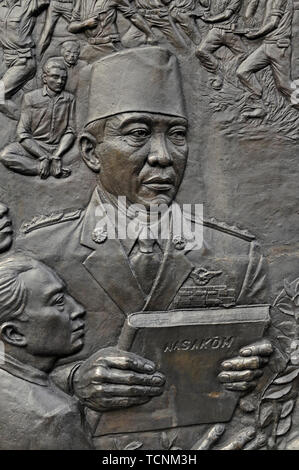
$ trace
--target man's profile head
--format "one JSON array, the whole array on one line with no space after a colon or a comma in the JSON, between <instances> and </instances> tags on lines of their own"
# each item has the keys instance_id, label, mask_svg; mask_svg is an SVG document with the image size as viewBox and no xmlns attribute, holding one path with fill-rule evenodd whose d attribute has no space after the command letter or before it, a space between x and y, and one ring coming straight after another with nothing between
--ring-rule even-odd
<instances>
[{"instance_id":1,"label":"man's profile head","mask_svg":"<svg viewBox=\"0 0 299 470\"><path fill-rule=\"evenodd\" d=\"M51 93L57 94L61 93L64 89L66 84L67 78L67 69L62 58L56 57L47 60L43 67L43 72L42 77L44 85L49 89Z\"/></svg>"},{"instance_id":2,"label":"man's profile head","mask_svg":"<svg viewBox=\"0 0 299 470\"><path fill-rule=\"evenodd\" d=\"M176 58L169 51L156 47L146 47L127 51L106 57L94 65L90 90L90 99L88 123L80 141L81 153L86 164L94 171L99 173L99 180L104 189L116 197L125 196L130 204L142 204L147 208L152 205L170 204L178 191L185 171L188 153L187 134L188 122L184 104L180 73Z\"/></svg>"},{"instance_id":3,"label":"man's profile head","mask_svg":"<svg viewBox=\"0 0 299 470\"><path fill-rule=\"evenodd\" d=\"M55 272L44 264L22 253L16 253L5 257L0 263L0 339L5 345L5 349L12 355L25 361L36 358L58 358L72 354L80 350L83 346L84 326L83 317L85 313L83 307L79 304L68 294L64 283Z\"/></svg>"},{"instance_id":4,"label":"man's profile head","mask_svg":"<svg viewBox=\"0 0 299 470\"><path fill-rule=\"evenodd\" d=\"M72 40L68 40L63 43L61 47L61 54L65 62L68 66L73 66L77 64L80 54L80 43L77 41Z\"/></svg>"}]
</instances>

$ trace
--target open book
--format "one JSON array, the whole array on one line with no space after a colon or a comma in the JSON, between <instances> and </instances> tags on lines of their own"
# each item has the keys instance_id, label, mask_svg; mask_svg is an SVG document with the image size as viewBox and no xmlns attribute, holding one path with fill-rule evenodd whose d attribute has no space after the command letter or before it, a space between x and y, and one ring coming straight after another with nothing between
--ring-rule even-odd
<instances>
[{"instance_id":1,"label":"open book","mask_svg":"<svg viewBox=\"0 0 299 470\"><path fill-rule=\"evenodd\" d=\"M144 312L131 314L124 325L118 344L119 348L132 351L155 362L158 369L165 374L167 380L163 395L153 398L149 403L119 411L106 412L102 415L99 428L100 434L143 431L206 423L229 422L239 399L239 393L226 391L217 378L222 360L237 356L240 348L261 339L269 320L269 306L262 305L222 309L182 310L159 312Z\"/></svg>"}]
</instances>

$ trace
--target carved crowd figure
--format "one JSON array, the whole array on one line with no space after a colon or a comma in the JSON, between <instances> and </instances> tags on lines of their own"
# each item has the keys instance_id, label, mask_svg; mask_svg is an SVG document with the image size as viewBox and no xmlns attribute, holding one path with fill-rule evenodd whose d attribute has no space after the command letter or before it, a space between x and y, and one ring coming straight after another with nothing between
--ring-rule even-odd
<instances>
[{"instance_id":1,"label":"carved crowd figure","mask_svg":"<svg viewBox=\"0 0 299 470\"><path fill-rule=\"evenodd\" d=\"M242 0L200 0L201 4L209 9L200 16L202 20L210 25L210 30L197 49L196 54L202 65L206 70L216 76L211 80L211 84L216 90L221 89L223 82L223 73L221 72L219 59L214 54L222 47L228 48L241 61L244 57L246 53L246 49L239 35L235 34L234 31L237 25L242 4Z\"/></svg>"},{"instance_id":2,"label":"carved crowd figure","mask_svg":"<svg viewBox=\"0 0 299 470\"><path fill-rule=\"evenodd\" d=\"M50 175L56 178L66 178L71 174L71 170L62 166L62 158L74 143L76 134L75 113L75 97L70 93L64 90L67 79L67 69L61 58L50 58L43 67L43 87L28 93L24 95L20 119L17 128L18 142L10 144L1 152L0 161L9 169L15 172L31 176L39 176L43 179L47 179Z\"/></svg>"},{"instance_id":3,"label":"carved crowd figure","mask_svg":"<svg viewBox=\"0 0 299 470\"><path fill-rule=\"evenodd\" d=\"M72 40L68 40L63 43L61 47L61 56L63 57L64 63L67 68L68 78L67 77L66 90L68 91L76 96L78 89L80 78L80 72L88 63L80 59L80 55L81 47L79 41Z\"/></svg>"},{"instance_id":4,"label":"carved crowd figure","mask_svg":"<svg viewBox=\"0 0 299 470\"><path fill-rule=\"evenodd\" d=\"M60 18L62 18L68 23L70 23L72 18L73 0L51 0L50 4L48 9L44 27L38 44L39 50L41 55L43 55L49 46L51 42L54 31L57 23Z\"/></svg>"},{"instance_id":5,"label":"carved crowd figure","mask_svg":"<svg viewBox=\"0 0 299 470\"><path fill-rule=\"evenodd\" d=\"M61 391L50 378L49 374L58 358L72 354L82 348L84 341L84 308L69 295L63 281L48 266L18 252L3 258L0 264L0 335L4 350L0 357L0 376L1 380L0 401L0 424L2 431L0 445L0 450L90 449L92 446L88 429L83 427L79 401Z\"/></svg>"},{"instance_id":6,"label":"carved crowd figure","mask_svg":"<svg viewBox=\"0 0 299 470\"><path fill-rule=\"evenodd\" d=\"M186 42L178 30L173 20L171 13L169 9L174 3L170 0L134 0L135 7L140 15L144 18L151 28L160 32L169 42L171 44L180 49L184 49L187 45ZM127 35L137 38L141 36L138 31L129 31ZM186 24L186 18L183 23Z\"/></svg>"},{"instance_id":7,"label":"carved crowd figure","mask_svg":"<svg viewBox=\"0 0 299 470\"><path fill-rule=\"evenodd\" d=\"M84 300L87 312L85 346L81 353L61 363L54 373L56 382L67 391L71 390L93 410L101 412L141 404L163 391L164 378L150 362L115 348L126 315L136 311L167 310L186 306L186 289L197 294L187 298L192 308L261 303L265 301L267 288L264 261L254 237L237 229L206 221L203 225L203 245L199 247L183 239L175 239L171 223L166 237L144 240L137 228L135 236L122 239L108 237L107 228L99 224L107 203L116 208L119 196L125 196L128 208L135 204L142 204L147 212L151 205L167 204L172 215L174 200L183 178L188 157L188 119L184 103L177 60L171 53L159 47L145 47L112 54L94 64L91 81L88 121L80 141L82 157L89 168L98 174L97 186L86 209L65 211L49 217L43 216L23 225L16 244L56 269L68 283L71 294L75 293L79 301ZM253 387L271 351L268 341L246 348L248 357L240 356L231 361L231 365L219 374L219 379L229 391L246 391ZM98 448L111 448L111 441L99 437L102 432L100 423L94 434ZM217 272L217 276L206 276L207 281L200 286L199 268L207 273ZM152 67L160 80L152 82ZM152 230L149 224L143 224L143 230ZM209 296L210 286L218 294ZM193 228L202 223L193 220ZM260 354L265 357L265 361L258 358ZM129 216L124 225L129 226Z\"/></svg>"},{"instance_id":8,"label":"carved crowd figure","mask_svg":"<svg viewBox=\"0 0 299 470\"><path fill-rule=\"evenodd\" d=\"M2 82L4 86L5 96L7 103L1 105L0 111L7 112L14 118L18 110L10 100L15 93L19 90L31 79L35 76L36 70L35 45L32 35L38 14L50 4L49 0L2 0L0 3L0 43L3 50L5 63L7 70L2 78Z\"/></svg>"},{"instance_id":9,"label":"carved crowd figure","mask_svg":"<svg viewBox=\"0 0 299 470\"><path fill-rule=\"evenodd\" d=\"M251 93L255 104L252 111L245 113L249 117L261 117L266 114L266 110L262 101L263 95L263 87L256 76L257 72L270 66L277 89L285 96L289 99L293 91L291 84L291 42L292 32L293 0L266 0L263 21L261 27L256 31L248 32L245 36L249 39L253 39L263 38L263 44L254 50L240 66L237 71L237 75L242 83ZM259 2L255 2L256 9Z\"/></svg>"},{"instance_id":10,"label":"carved crowd figure","mask_svg":"<svg viewBox=\"0 0 299 470\"><path fill-rule=\"evenodd\" d=\"M84 33L88 42L92 47L96 58L98 58L121 49L122 47L121 40L117 24L117 14L119 12L140 30L145 34L148 43L155 42L153 34L148 24L138 12L133 7L128 0L74 0L74 5L71 22L68 28L70 32L75 34L80 33Z\"/></svg>"},{"instance_id":11,"label":"carved crowd figure","mask_svg":"<svg viewBox=\"0 0 299 470\"><path fill-rule=\"evenodd\" d=\"M173 0L170 4L169 11L174 23L177 24L191 40L196 45L198 41L198 29L195 22L195 18L192 15L196 7L196 0Z\"/></svg>"}]
</instances>

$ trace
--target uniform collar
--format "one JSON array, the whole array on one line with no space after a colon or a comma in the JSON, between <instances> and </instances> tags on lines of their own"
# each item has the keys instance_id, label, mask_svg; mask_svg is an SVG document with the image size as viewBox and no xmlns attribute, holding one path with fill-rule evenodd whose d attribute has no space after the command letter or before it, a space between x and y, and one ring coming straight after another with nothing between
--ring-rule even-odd
<instances>
[{"instance_id":1,"label":"uniform collar","mask_svg":"<svg viewBox=\"0 0 299 470\"><path fill-rule=\"evenodd\" d=\"M42 386L49 386L49 376L44 372L40 371L40 370L28 365L21 362L9 355L4 353L0 353L0 369L4 370L10 374L21 379L34 384Z\"/></svg>"},{"instance_id":2,"label":"uniform collar","mask_svg":"<svg viewBox=\"0 0 299 470\"><path fill-rule=\"evenodd\" d=\"M104 228L107 226L107 221L112 232L117 236L114 220L108 215L105 209L105 205L111 204L114 208L115 206L109 194L99 185L94 192L85 213L80 242L89 248L96 249L97 245L92 239L92 235L95 228L100 226ZM168 227L167 220L172 221L172 215L175 213L180 212L180 206L175 202L173 202L168 211L163 215L163 219L158 222L148 226L142 219L142 216L139 220L132 218L128 218L126 221L126 230L130 232L130 237L119 239L127 255L129 255L133 248L137 240L146 230L150 230L152 237L163 252L167 242L167 236L169 237L173 227ZM164 237L154 236L159 233L157 225L161 227L167 232ZM119 204L120 212L125 215L126 211L125 207L121 203ZM192 238L192 234L190 234L190 238ZM108 230L108 237L109 235L109 228Z\"/></svg>"}]
</instances>

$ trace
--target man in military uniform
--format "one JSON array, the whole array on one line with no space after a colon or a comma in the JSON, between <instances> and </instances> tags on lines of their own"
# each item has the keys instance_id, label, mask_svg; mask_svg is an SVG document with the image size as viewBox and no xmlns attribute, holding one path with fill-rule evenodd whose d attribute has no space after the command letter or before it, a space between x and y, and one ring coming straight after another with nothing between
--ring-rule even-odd
<instances>
[{"instance_id":1,"label":"man in military uniform","mask_svg":"<svg viewBox=\"0 0 299 470\"><path fill-rule=\"evenodd\" d=\"M12 96L26 84L31 79L35 76L36 70L35 47L32 35L36 22L36 18L40 12L50 4L49 0L2 0L0 3L0 43L4 53L4 59L7 69L2 78L2 82L4 86L5 96L7 103L1 105L2 112L9 112L10 116L15 118L16 109L11 101Z\"/></svg>"},{"instance_id":2,"label":"man in military uniform","mask_svg":"<svg viewBox=\"0 0 299 470\"><path fill-rule=\"evenodd\" d=\"M199 17L210 26L210 30L197 49L196 54L202 65L209 72L216 76L211 82L214 89L221 89L223 82L223 77L220 68L220 63L215 54L221 47L226 47L236 56L242 59L246 53L246 49L242 41L238 35L234 33L237 24L242 3L242 0L199 0L202 5L209 8L208 12L204 13Z\"/></svg>"},{"instance_id":3,"label":"man in military uniform","mask_svg":"<svg viewBox=\"0 0 299 470\"><path fill-rule=\"evenodd\" d=\"M93 55L90 52L91 62L99 58L116 51L122 48L121 40L117 24L117 16L119 12L126 18L136 27L145 34L148 43L155 43L155 38L148 24L129 2L129 0L75 0L74 5L71 22L68 28L70 32L75 34L80 33L84 33L88 42L92 49Z\"/></svg>"},{"instance_id":4,"label":"man in military uniform","mask_svg":"<svg viewBox=\"0 0 299 470\"><path fill-rule=\"evenodd\" d=\"M72 18L73 0L51 0L47 13L45 24L39 42L39 49L42 56L49 46L57 23L60 18L62 18L68 23L70 23Z\"/></svg>"},{"instance_id":5,"label":"man in military uniform","mask_svg":"<svg viewBox=\"0 0 299 470\"><path fill-rule=\"evenodd\" d=\"M176 27L175 23L169 10L172 4L171 0L134 0L135 6L138 12L146 21L151 27L157 30L173 45L178 48L184 48L187 46L186 42ZM130 35L136 39L141 36L140 32L128 31L128 37ZM187 23L185 18L184 25ZM175 12L174 14L178 20Z\"/></svg>"},{"instance_id":6,"label":"man in military uniform","mask_svg":"<svg viewBox=\"0 0 299 470\"><path fill-rule=\"evenodd\" d=\"M263 258L252 235L214 222L192 221L192 228L203 230L203 243L193 239L189 232L178 237L171 222L164 237L154 233L151 225L147 223L147 210L162 204L173 214L174 200L184 175L188 152L187 134L188 122L181 86L180 75L176 58L167 51L158 47L144 47L113 54L94 64L91 81L88 123L80 140L82 156L87 165L98 174L98 183L87 209L60 212L38 218L23 224L16 245L30 251L56 269L68 281L70 292L87 307L86 342L84 351L56 369L56 381L76 394L94 411L107 411L147 402L155 393L160 394L164 380L160 373L154 374L155 366L115 348L125 319L129 313L139 311L168 310L173 308L227 306L264 302L266 286ZM272 347L265 341L249 347L224 366L225 371L220 373L219 378L227 389L233 391L245 391L253 387L266 360L259 357L269 355ZM131 228L130 207L134 214L134 203L144 206L143 216L130 236L119 236L120 224L116 229L117 236L109 236L109 227L105 225L107 208L118 207L118 196L125 196L127 202L121 205L120 213L127 204L129 215L120 227ZM160 445L157 440L160 433L155 434L148 446ZM98 438L97 445L102 448L113 445ZM187 449L194 437L189 434L185 444ZM101 424L95 432L95 436L101 435ZM144 232L152 231L152 237L144 237ZM152 70L159 81L152 82ZM112 220L110 228L116 227Z\"/></svg>"},{"instance_id":7,"label":"man in military uniform","mask_svg":"<svg viewBox=\"0 0 299 470\"><path fill-rule=\"evenodd\" d=\"M183 30L187 37L189 37L194 44L197 44L198 40L198 32L194 16L193 18L192 14L195 10L196 6L196 0L175 0L170 3L169 11L174 23L178 25L178 27Z\"/></svg>"},{"instance_id":8,"label":"man in military uniform","mask_svg":"<svg viewBox=\"0 0 299 470\"><path fill-rule=\"evenodd\" d=\"M292 0L268 0L265 5L264 17L261 27L256 31L248 32L245 36L249 39L256 40L254 39L263 38L263 43L247 57L245 61L241 63L237 71L237 75L241 82L251 93L253 100L253 110L246 113L246 117L263 117L266 113L265 107L263 101L263 88L256 76L256 73L268 67L272 68L271 69L274 81L279 92L289 99L294 91L291 86L291 42L292 30L293 4Z\"/></svg>"}]
</instances>

